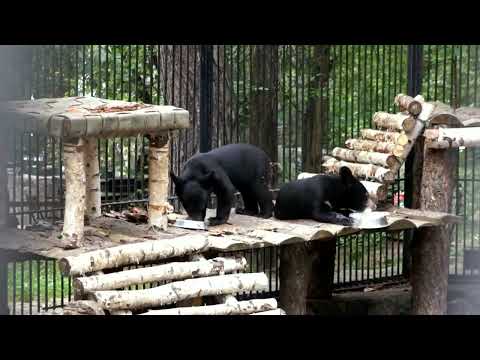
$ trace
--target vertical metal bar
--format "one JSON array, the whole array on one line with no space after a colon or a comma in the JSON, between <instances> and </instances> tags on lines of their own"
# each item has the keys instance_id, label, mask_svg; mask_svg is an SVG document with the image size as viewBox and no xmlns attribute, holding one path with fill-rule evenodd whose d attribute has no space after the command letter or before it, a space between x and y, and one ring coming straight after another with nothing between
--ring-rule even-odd
<instances>
[{"instance_id":1,"label":"vertical metal bar","mask_svg":"<svg viewBox=\"0 0 480 360\"><path fill-rule=\"evenodd\" d=\"M31 315L33 312L33 262L31 259L28 261L29 265L29 314ZM0 288L1 290L1 286Z\"/></svg>"},{"instance_id":2,"label":"vertical metal bar","mask_svg":"<svg viewBox=\"0 0 480 360\"><path fill-rule=\"evenodd\" d=\"M0 250L0 315L9 315L8 300L8 261L5 252L2 250Z\"/></svg>"},{"instance_id":3,"label":"vertical metal bar","mask_svg":"<svg viewBox=\"0 0 480 360\"><path fill-rule=\"evenodd\" d=\"M45 285L44 293L45 299L44 297L45 305L45 310L49 309L48 308L48 270L48 260L46 260L44 261L45 275L44 283Z\"/></svg>"},{"instance_id":4,"label":"vertical metal bar","mask_svg":"<svg viewBox=\"0 0 480 360\"><path fill-rule=\"evenodd\" d=\"M15 314L16 314L16 290L17 285L16 278L16 261L13 261L12 264L12 313Z\"/></svg>"},{"instance_id":5,"label":"vertical metal bar","mask_svg":"<svg viewBox=\"0 0 480 360\"><path fill-rule=\"evenodd\" d=\"M210 121L212 106L212 88L213 84L212 80L213 64L213 49L211 45L201 45L201 57L200 90L200 152L208 152L211 148L211 126Z\"/></svg>"}]
</instances>

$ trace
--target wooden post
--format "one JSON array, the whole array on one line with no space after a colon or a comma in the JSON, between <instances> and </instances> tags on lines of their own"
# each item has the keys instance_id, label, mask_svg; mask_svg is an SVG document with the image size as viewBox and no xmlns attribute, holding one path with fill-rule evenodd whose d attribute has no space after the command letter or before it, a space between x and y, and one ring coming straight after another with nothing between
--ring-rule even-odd
<instances>
[{"instance_id":1,"label":"wooden post","mask_svg":"<svg viewBox=\"0 0 480 360\"><path fill-rule=\"evenodd\" d=\"M318 300L331 298L333 287L336 241L336 237L327 241L314 241L308 244L303 243L281 246L280 251L280 307L289 315L304 315L312 313L312 305Z\"/></svg>"},{"instance_id":2,"label":"wooden post","mask_svg":"<svg viewBox=\"0 0 480 360\"><path fill-rule=\"evenodd\" d=\"M86 216L89 222L101 216L101 198L100 177L100 173L98 157L98 140L95 138L88 138L84 140L85 142L85 150L84 154L85 158L86 186Z\"/></svg>"},{"instance_id":3,"label":"wooden post","mask_svg":"<svg viewBox=\"0 0 480 360\"><path fill-rule=\"evenodd\" d=\"M167 230L168 220L166 215L168 206L169 164L169 135L166 131L163 135L150 138L149 153L149 203L148 207L149 225L158 227L163 230Z\"/></svg>"},{"instance_id":4,"label":"wooden post","mask_svg":"<svg viewBox=\"0 0 480 360\"><path fill-rule=\"evenodd\" d=\"M64 146L65 182L66 189L65 196L65 206L63 232L62 234L64 242L74 247L79 247L79 242L83 239L84 227L84 220L86 196L86 178L84 162L85 158L84 151L84 141L81 139L70 139L65 141Z\"/></svg>"},{"instance_id":5,"label":"wooden post","mask_svg":"<svg viewBox=\"0 0 480 360\"><path fill-rule=\"evenodd\" d=\"M449 263L449 249L453 225L446 225L439 227L425 227L418 230L412 245L412 267L411 272L412 294L412 314L424 314L436 315L447 314L447 298ZM425 149L423 164L423 175L421 183L420 208L424 210L451 212L453 194L456 184L455 174L458 163L458 150L445 150Z\"/></svg>"}]
</instances>

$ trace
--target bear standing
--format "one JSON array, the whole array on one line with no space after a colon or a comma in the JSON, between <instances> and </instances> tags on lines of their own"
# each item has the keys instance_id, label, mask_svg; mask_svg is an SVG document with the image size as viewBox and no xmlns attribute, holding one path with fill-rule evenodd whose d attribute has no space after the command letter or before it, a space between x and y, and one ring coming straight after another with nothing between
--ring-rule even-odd
<instances>
[{"instance_id":1,"label":"bear standing","mask_svg":"<svg viewBox=\"0 0 480 360\"><path fill-rule=\"evenodd\" d=\"M215 193L217 200L217 216L208 220L210 225L219 225L227 222L235 200L234 196L236 189L240 192L245 206L244 209L236 209L236 213L267 218L272 217L273 207L273 199L268 187L271 175L270 159L266 153L253 145L243 144L229 144L205 153L197 154L187 161L180 176L176 176L172 171L170 175L175 185L175 192L190 218L197 221L204 221L210 194Z\"/></svg>"}]
</instances>

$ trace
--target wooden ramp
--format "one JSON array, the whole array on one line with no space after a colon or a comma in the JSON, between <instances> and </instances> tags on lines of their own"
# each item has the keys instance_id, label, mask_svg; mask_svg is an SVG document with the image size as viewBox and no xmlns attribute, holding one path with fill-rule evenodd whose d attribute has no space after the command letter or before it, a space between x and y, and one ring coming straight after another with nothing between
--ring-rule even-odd
<instances>
[{"instance_id":1,"label":"wooden ramp","mask_svg":"<svg viewBox=\"0 0 480 360\"><path fill-rule=\"evenodd\" d=\"M332 150L331 155L322 165L327 173L339 173L340 168L344 166L348 167L356 177L363 180L362 182L375 202L381 202L386 199L388 190L387 186L395 181L398 171L405 161L419 136L423 134L425 126L435 109L435 104L427 103L420 94L414 98L399 93L395 98L394 103L399 106L401 112L394 114L383 112L376 112L373 116L373 122L377 129L361 129L360 137L349 139L345 142L345 148L336 147ZM305 174L299 178L310 176Z\"/></svg>"}]
</instances>

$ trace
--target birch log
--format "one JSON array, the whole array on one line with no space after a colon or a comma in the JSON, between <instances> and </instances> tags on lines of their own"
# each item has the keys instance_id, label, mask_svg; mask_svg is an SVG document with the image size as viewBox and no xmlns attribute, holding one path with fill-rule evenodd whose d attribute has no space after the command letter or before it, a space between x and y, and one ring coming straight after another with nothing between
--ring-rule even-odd
<instances>
[{"instance_id":1,"label":"birch log","mask_svg":"<svg viewBox=\"0 0 480 360\"><path fill-rule=\"evenodd\" d=\"M422 104L420 100L419 102L419 98L415 99L410 96L403 94L399 94L395 97L394 101L396 105L398 105L401 111L408 111L411 115L416 116L420 114L422 110Z\"/></svg>"},{"instance_id":2,"label":"birch log","mask_svg":"<svg viewBox=\"0 0 480 360\"><path fill-rule=\"evenodd\" d=\"M79 242L83 239L84 227L85 202L86 192L86 179L84 161L84 141L81 139L75 140L65 141L64 146L65 182L66 186L65 199L64 221L62 237L66 243L74 247L79 247Z\"/></svg>"},{"instance_id":3,"label":"birch log","mask_svg":"<svg viewBox=\"0 0 480 360\"><path fill-rule=\"evenodd\" d=\"M126 316L124 315L132 315L132 312L128 310L114 310L116 311L112 311L111 310L110 315Z\"/></svg>"},{"instance_id":4,"label":"birch log","mask_svg":"<svg viewBox=\"0 0 480 360\"><path fill-rule=\"evenodd\" d=\"M229 294L233 294L238 292L263 291L268 288L268 277L263 273L250 273L248 274L233 274L203 278L185 280L164 285L149 289L126 291L98 291L91 293L90 297L101 305L105 309L111 310L122 309L127 309L132 310L137 309L157 307L197 297L224 295Z\"/></svg>"},{"instance_id":5,"label":"birch log","mask_svg":"<svg viewBox=\"0 0 480 360\"><path fill-rule=\"evenodd\" d=\"M85 158L86 188L86 217L90 222L101 215L101 198L100 177L100 173L98 157L98 140L95 138L85 138L85 150L84 154Z\"/></svg>"},{"instance_id":6,"label":"birch log","mask_svg":"<svg viewBox=\"0 0 480 360\"><path fill-rule=\"evenodd\" d=\"M373 121L377 127L385 129L396 130L403 130L406 132L410 132L414 127L416 121L414 117L409 114L405 114L401 113L393 114L385 112L376 112L373 116Z\"/></svg>"},{"instance_id":7,"label":"birch log","mask_svg":"<svg viewBox=\"0 0 480 360\"><path fill-rule=\"evenodd\" d=\"M78 301L74 301L67 304L63 307L63 314L66 315L105 315L104 311L99 304L93 301L89 300L80 300Z\"/></svg>"},{"instance_id":8,"label":"birch log","mask_svg":"<svg viewBox=\"0 0 480 360\"><path fill-rule=\"evenodd\" d=\"M277 301L273 298L269 299L255 299L247 301L232 301L222 304L206 306L201 306L178 308L159 310L151 310L140 315L248 315L254 313L273 310L277 309Z\"/></svg>"},{"instance_id":9,"label":"birch log","mask_svg":"<svg viewBox=\"0 0 480 360\"><path fill-rule=\"evenodd\" d=\"M286 312L284 310L280 309L276 309L274 310L270 310L268 311L253 313L249 315L286 315Z\"/></svg>"},{"instance_id":10,"label":"birch log","mask_svg":"<svg viewBox=\"0 0 480 360\"><path fill-rule=\"evenodd\" d=\"M103 249L63 258L59 260L59 266L62 272L66 276L75 276L100 270L109 269L132 264L137 264L148 261L153 261L185 255L206 250L208 246L208 236L197 234L199 235L188 235L179 237L172 239L147 241Z\"/></svg>"},{"instance_id":11,"label":"birch log","mask_svg":"<svg viewBox=\"0 0 480 360\"><path fill-rule=\"evenodd\" d=\"M385 182L389 183L395 181L395 173L385 168L370 164L360 164L343 161L341 160L331 159L321 165L329 172L334 173L339 173L341 167L348 167L352 172L355 177L363 178L367 179L374 179L379 182Z\"/></svg>"},{"instance_id":12,"label":"birch log","mask_svg":"<svg viewBox=\"0 0 480 360\"><path fill-rule=\"evenodd\" d=\"M427 103L422 103L422 111L420 115L419 114L419 119L422 118L422 121L417 121L414 128L410 134L409 132L408 141L404 147L403 154L397 156L404 161L407 157L415 144L417 139L423 132L425 127L425 123L423 119L430 119L431 115L435 109L435 106ZM399 167L397 168L393 168L392 171L398 171Z\"/></svg>"},{"instance_id":13,"label":"birch log","mask_svg":"<svg viewBox=\"0 0 480 360\"><path fill-rule=\"evenodd\" d=\"M465 147L476 147L480 146L480 127L476 128L449 128L427 129L424 134L425 138L425 144L428 148L437 149L443 149Z\"/></svg>"},{"instance_id":14,"label":"birch log","mask_svg":"<svg viewBox=\"0 0 480 360\"><path fill-rule=\"evenodd\" d=\"M376 203L378 203L378 201L382 201L386 199L388 191L387 186L383 184L375 182L365 181L360 181L364 186L368 192L371 199ZM320 174L312 173L308 173L300 173L297 178L299 179L303 179L315 176Z\"/></svg>"},{"instance_id":15,"label":"birch log","mask_svg":"<svg viewBox=\"0 0 480 360\"><path fill-rule=\"evenodd\" d=\"M370 140L354 139L348 139L345 143L346 147L351 150L364 151L376 152L381 153L392 154L396 156L403 154L404 146L392 143L386 142L382 142Z\"/></svg>"},{"instance_id":16,"label":"birch log","mask_svg":"<svg viewBox=\"0 0 480 360\"><path fill-rule=\"evenodd\" d=\"M379 153L375 152L363 151L344 149L337 147L332 150L332 155L338 159L353 162L371 164L389 168L393 167L398 165L399 161L395 156L391 154Z\"/></svg>"},{"instance_id":17,"label":"birch log","mask_svg":"<svg viewBox=\"0 0 480 360\"><path fill-rule=\"evenodd\" d=\"M390 131L385 131L369 129L361 129L361 137L366 140L370 140L382 142L386 142L402 146L405 146L408 142L408 136L403 133Z\"/></svg>"},{"instance_id":18,"label":"birch log","mask_svg":"<svg viewBox=\"0 0 480 360\"><path fill-rule=\"evenodd\" d=\"M181 280L196 277L219 275L236 271L242 271L246 269L247 263L245 257L231 258L225 258L220 257L212 259L188 262L176 262L154 266L117 272L103 275L83 277L79 277L74 280L74 287L83 293L100 290L108 290L124 288L133 285L170 280Z\"/></svg>"},{"instance_id":19,"label":"birch log","mask_svg":"<svg viewBox=\"0 0 480 360\"><path fill-rule=\"evenodd\" d=\"M161 136L151 137L149 148L149 203L148 207L149 223L151 226L155 226L163 230L166 230L168 225L167 210L170 206L168 202L169 180L168 171L169 173L169 139L168 132L167 132Z\"/></svg>"}]
</instances>

